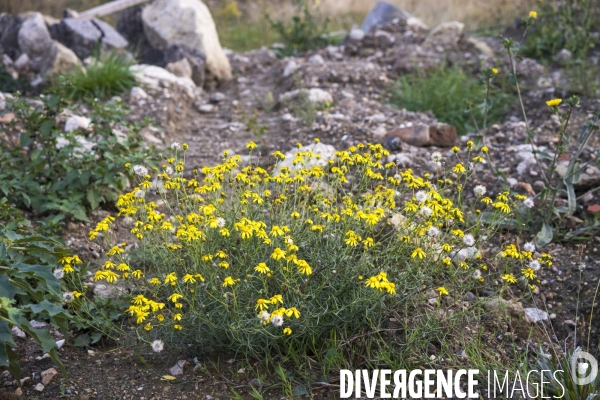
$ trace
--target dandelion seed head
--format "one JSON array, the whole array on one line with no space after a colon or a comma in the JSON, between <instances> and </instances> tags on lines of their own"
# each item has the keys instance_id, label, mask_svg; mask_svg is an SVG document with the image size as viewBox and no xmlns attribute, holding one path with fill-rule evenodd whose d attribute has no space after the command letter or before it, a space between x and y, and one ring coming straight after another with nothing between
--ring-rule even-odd
<instances>
[{"instance_id":1,"label":"dandelion seed head","mask_svg":"<svg viewBox=\"0 0 600 400\"><path fill-rule=\"evenodd\" d=\"M284 320L282 316L278 315L274 316L271 321L274 326L279 327L283 325Z\"/></svg>"},{"instance_id":2,"label":"dandelion seed head","mask_svg":"<svg viewBox=\"0 0 600 400\"><path fill-rule=\"evenodd\" d=\"M463 243L468 246L472 246L475 244L475 240L472 234L466 234L463 238Z\"/></svg>"},{"instance_id":3,"label":"dandelion seed head","mask_svg":"<svg viewBox=\"0 0 600 400\"><path fill-rule=\"evenodd\" d=\"M480 197L484 195L485 194L487 190L485 186L481 185L477 185L473 190L473 192L476 196Z\"/></svg>"},{"instance_id":4,"label":"dandelion seed head","mask_svg":"<svg viewBox=\"0 0 600 400\"><path fill-rule=\"evenodd\" d=\"M154 340L151 344L152 350L157 353L161 352L164 348L164 343L162 340L156 339L158 340Z\"/></svg>"},{"instance_id":5,"label":"dandelion seed head","mask_svg":"<svg viewBox=\"0 0 600 400\"><path fill-rule=\"evenodd\" d=\"M134 173L139 176L144 176L148 174L148 169L145 167L141 165L136 165L132 167Z\"/></svg>"},{"instance_id":6,"label":"dandelion seed head","mask_svg":"<svg viewBox=\"0 0 600 400\"><path fill-rule=\"evenodd\" d=\"M533 252L537 249L536 248L534 244L530 242L526 242L523 247L525 251L532 252Z\"/></svg>"}]
</instances>

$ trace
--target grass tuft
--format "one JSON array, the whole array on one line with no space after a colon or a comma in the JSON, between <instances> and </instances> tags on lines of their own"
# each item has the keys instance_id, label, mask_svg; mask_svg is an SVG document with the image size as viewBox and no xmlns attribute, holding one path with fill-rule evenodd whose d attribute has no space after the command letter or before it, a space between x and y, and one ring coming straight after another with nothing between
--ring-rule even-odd
<instances>
[{"instance_id":1,"label":"grass tuft","mask_svg":"<svg viewBox=\"0 0 600 400\"><path fill-rule=\"evenodd\" d=\"M130 68L133 63L126 59L124 55L111 53L103 59L97 59L88 66L87 70L79 69L68 75L63 76L66 96L71 99L75 100L79 100L87 98L108 99L113 96L129 91L136 83L135 77Z\"/></svg>"},{"instance_id":2,"label":"grass tuft","mask_svg":"<svg viewBox=\"0 0 600 400\"><path fill-rule=\"evenodd\" d=\"M419 72L401 77L395 84L392 90L392 101L394 105L412 111L431 111L438 120L454 126L460 135L476 131L473 121L475 119L479 127L483 126L485 102L481 101L485 98L486 84L468 76L462 71L456 68L440 68L427 73ZM500 120L514 101L514 96L491 85L488 103L488 111L487 120L488 124L492 124ZM469 111L471 107L473 117Z\"/></svg>"}]
</instances>

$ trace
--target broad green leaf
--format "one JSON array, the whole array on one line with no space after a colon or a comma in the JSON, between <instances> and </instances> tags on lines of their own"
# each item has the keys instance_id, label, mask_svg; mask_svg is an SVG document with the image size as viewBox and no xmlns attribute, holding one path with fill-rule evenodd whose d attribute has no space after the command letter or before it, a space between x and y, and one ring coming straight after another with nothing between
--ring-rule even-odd
<instances>
[{"instance_id":1,"label":"broad green leaf","mask_svg":"<svg viewBox=\"0 0 600 400\"><path fill-rule=\"evenodd\" d=\"M8 276L0 276L0 297L5 297L9 299L10 300L12 300L14 296L17 292L18 290L11 284Z\"/></svg>"},{"instance_id":2,"label":"broad green leaf","mask_svg":"<svg viewBox=\"0 0 600 400\"><path fill-rule=\"evenodd\" d=\"M293 389L293 393L291 393L295 396L301 396L309 394L305 385L299 384L301 385L298 385Z\"/></svg>"},{"instance_id":3,"label":"broad green leaf","mask_svg":"<svg viewBox=\"0 0 600 400\"><path fill-rule=\"evenodd\" d=\"M550 226L546 223L544 223L541 230L538 232L534 238L534 243L536 247L540 248L551 242L553 238L553 231L551 226Z\"/></svg>"},{"instance_id":4,"label":"broad green leaf","mask_svg":"<svg viewBox=\"0 0 600 400\"><path fill-rule=\"evenodd\" d=\"M47 300L43 300L42 302L35 304L28 304L21 307L23 310L32 312L40 314L41 313L47 313L51 317L62 313L63 314L70 317L70 315L63 307L56 304L52 303Z\"/></svg>"},{"instance_id":5,"label":"broad green leaf","mask_svg":"<svg viewBox=\"0 0 600 400\"><path fill-rule=\"evenodd\" d=\"M96 210L101 202L102 198L100 194L94 187L90 187L87 191L87 199L89 202L92 210Z\"/></svg>"},{"instance_id":6,"label":"broad green leaf","mask_svg":"<svg viewBox=\"0 0 600 400\"><path fill-rule=\"evenodd\" d=\"M43 136L48 136L54 126L54 121L52 120L45 120L40 124L40 128L39 129Z\"/></svg>"}]
</instances>

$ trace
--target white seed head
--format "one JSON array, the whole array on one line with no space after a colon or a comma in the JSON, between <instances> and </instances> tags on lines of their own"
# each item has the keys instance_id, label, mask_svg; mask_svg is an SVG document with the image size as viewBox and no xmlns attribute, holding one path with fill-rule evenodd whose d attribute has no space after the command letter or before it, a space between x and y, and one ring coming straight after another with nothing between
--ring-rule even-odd
<instances>
[{"instance_id":1,"label":"white seed head","mask_svg":"<svg viewBox=\"0 0 600 400\"><path fill-rule=\"evenodd\" d=\"M148 174L148 169L145 167L140 165L136 165L133 167L133 171L136 175L143 176L144 176Z\"/></svg>"},{"instance_id":2,"label":"white seed head","mask_svg":"<svg viewBox=\"0 0 600 400\"><path fill-rule=\"evenodd\" d=\"M422 203L429 199L429 195L426 192L422 191L418 191L415 195L416 200Z\"/></svg>"},{"instance_id":3,"label":"white seed head","mask_svg":"<svg viewBox=\"0 0 600 400\"><path fill-rule=\"evenodd\" d=\"M473 190L474 194L479 197L483 196L486 192L487 191L485 186L481 185L477 185Z\"/></svg>"},{"instance_id":4,"label":"white seed head","mask_svg":"<svg viewBox=\"0 0 600 400\"><path fill-rule=\"evenodd\" d=\"M423 206L419 211L419 212L422 216L427 217L431 216L432 213L432 209L426 206Z\"/></svg>"},{"instance_id":5,"label":"white seed head","mask_svg":"<svg viewBox=\"0 0 600 400\"><path fill-rule=\"evenodd\" d=\"M282 316L278 315L274 316L271 321L274 326L281 327L283 324L284 320Z\"/></svg>"},{"instance_id":6,"label":"white seed head","mask_svg":"<svg viewBox=\"0 0 600 400\"><path fill-rule=\"evenodd\" d=\"M182 148L181 144L177 142L173 142L170 147L172 148L170 149L176 150L180 150Z\"/></svg>"},{"instance_id":7,"label":"white seed head","mask_svg":"<svg viewBox=\"0 0 600 400\"><path fill-rule=\"evenodd\" d=\"M468 246L472 246L475 244L475 240L472 234L466 234L463 238L463 243Z\"/></svg>"},{"instance_id":8,"label":"white seed head","mask_svg":"<svg viewBox=\"0 0 600 400\"><path fill-rule=\"evenodd\" d=\"M432 153L431 156L432 161L437 162L441 162L441 161L443 157L441 153L437 151L436 151Z\"/></svg>"},{"instance_id":9,"label":"white seed head","mask_svg":"<svg viewBox=\"0 0 600 400\"><path fill-rule=\"evenodd\" d=\"M270 316L270 314L268 311L264 310L257 315L257 317L261 322L265 322L269 320Z\"/></svg>"},{"instance_id":10,"label":"white seed head","mask_svg":"<svg viewBox=\"0 0 600 400\"><path fill-rule=\"evenodd\" d=\"M533 252L537 249L536 248L534 244L530 242L526 242L523 247L525 251L532 252Z\"/></svg>"},{"instance_id":11,"label":"white seed head","mask_svg":"<svg viewBox=\"0 0 600 400\"><path fill-rule=\"evenodd\" d=\"M158 340L154 340L151 344L152 350L157 353L161 352L164 348L164 344L162 340L156 339Z\"/></svg>"},{"instance_id":12,"label":"white seed head","mask_svg":"<svg viewBox=\"0 0 600 400\"><path fill-rule=\"evenodd\" d=\"M534 260L529 263L529 267L535 271L538 271L541 267L540 261Z\"/></svg>"},{"instance_id":13,"label":"white seed head","mask_svg":"<svg viewBox=\"0 0 600 400\"><path fill-rule=\"evenodd\" d=\"M429 236L434 237L438 235L439 235L440 232L438 228L436 227L430 227L428 231L427 232Z\"/></svg>"},{"instance_id":14,"label":"white seed head","mask_svg":"<svg viewBox=\"0 0 600 400\"><path fill-rule=\"evenodd\" d=\"M528 208L533 208L534 206L534 201L530 198L528 198L523 201L523 205Z\"/></svg>"},{"instance_id":15,"label":"white seed head","mask_svg":"<svg viewBox=\"0 0 600 400\"><path fill-rule=\"evenodd\" d=\"M64 277L64 273L65 274L63 269L60 268L53 271L53 275L58 279L62 279Z\"/></svg>"},{"instance_id":16,"label":"white seed head","mask_svg":"<svg viewBox=\"0 0 600 400\"><path fill-rule=\"evenodd\" d=\"M64 301L68 303L69 302L73 301L75 298L75 297L72 292L66 292L62 294L63 301Z\"/></svg>"}]
</instances>

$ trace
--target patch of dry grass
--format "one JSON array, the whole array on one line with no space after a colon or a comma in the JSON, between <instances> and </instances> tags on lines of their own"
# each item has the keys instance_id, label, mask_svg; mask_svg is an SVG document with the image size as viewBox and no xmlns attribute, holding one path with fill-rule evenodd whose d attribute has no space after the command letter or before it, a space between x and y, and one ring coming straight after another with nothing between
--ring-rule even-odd
<instances>
[{"instance_id":1,"label":"patch of dry grass","mask_svg":"<svg viewBox=\"0 0 600 400\"><path fill-rule=\"evenodd\" d=\"M387 0L423 20L426 24L433 26L445 21L457 20L465 23L467 29L495 26L505 23L510 23L515 17L526 14L535 4L535 0ZM6 11L15 14L20 12L34 10L59 17L63 10L68 7L78 10L85 10L106 2L106 0L5 0L0 3L0 12ZM352 20L358 25L377 0L321 0L321 10L335 19L341 18L344 22ZM258 20L264 11L269 11L279 17L290 16L293 12L293 8L288 0L239 0L239 7L254 21ZM213 0L206 3L213 11L223 7L223 4L232 0Z\"/></svg>"}]
</instances>

